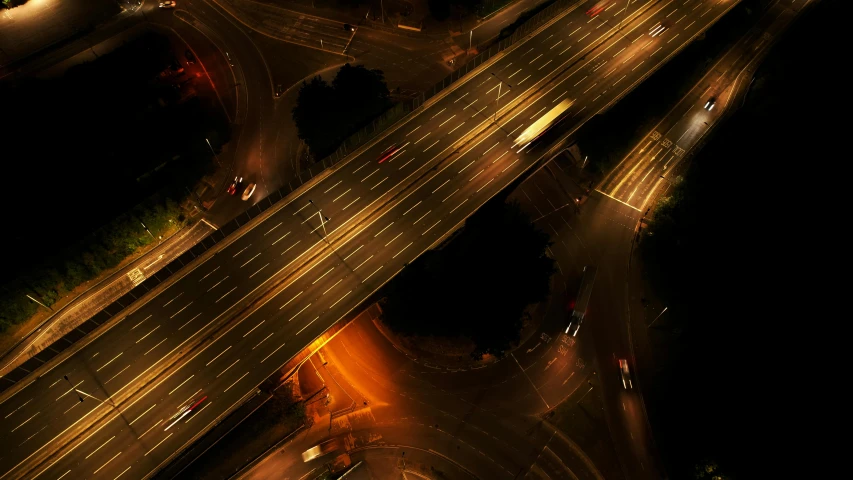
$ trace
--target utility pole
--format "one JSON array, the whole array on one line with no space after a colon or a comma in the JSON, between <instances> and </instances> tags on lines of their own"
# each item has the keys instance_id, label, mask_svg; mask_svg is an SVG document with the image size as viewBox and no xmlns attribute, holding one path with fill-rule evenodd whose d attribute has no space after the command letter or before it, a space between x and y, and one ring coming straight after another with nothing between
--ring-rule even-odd
<instances>
[{"instance_id":1,"label":"utility pole","mask_svg":"<svg viewBox=\"0 0 853 480\"><path fill-rule=\"evenodd\" d=\"M213 155L216 160L218 165L221 167L221 163L218 158L218 157L209 140L209 139L206 138L206 141L210 148Z\"/></svg>"},{"instance_id":2,"label":"utility pole","mask_svg":"<svg viewBox=\"0 0 853 480\"><path fill-rule=\"evenodd\" d=\"M651 328L654 323L662 316L664 312L668 310L668 307L665 307L662 311L651 323L647 328Z\"/></svg>"},{"instance_id":3,"label":"utility pole","mask_svg":"<svg viewBox=\"0 0 853 480\"><path fill-rule=\"evenodd\" d=\"M72 387L72 389L76 392L81 403L84 401L81 395L85 395L85 396L96 400L100 403L103 404L107 403L114 408L116 408L114 403L110 399L109 402L105 402L96 397L78 389L73 385L67 375L62 376Z\"/></svg>"},{"instance_id":4,"label":"utility pole","mask_svg":"<svg viewBox=\"0 0 853 480\"><path fill-rule=\"evenodd\" d=\"M496 116L499 109L499 100L501 96L501 88L503 83L504 83L502 79L499 78L496 74L492 72L491 75L498 79L500 83L499 82L498 91L498 95L496 99L496 108L494 116L494 120L496 123ZM508 88L512 89L512 85L508 83L507 83Z\"/></svg>"},{"instance_id":5,"label":"utility pole","mask_svg":"<svg viewBox=\"0 0 853 480\"><path fill-rule=\"evenodd\" d=\"M28 294L26 294L26 297L43 307L51 311L53 311L52 308L49 307L40 301L33 297Z\"/></svg>"},{"instance_id":6,"label":"utility pole","mask_svg":"<svg viewBox=\"0 0 853 480\"><path fill-rule=\"evenodd\" d=\"M324 238L328 237L327 236L327 233L325 227L324 216L322 215L322 211L313 201L309 199L309 203L314 206L318 209L318 214L320 217L321 223L324 233ZM325 221L330 221L331 219L327 217L326 216Z\"/></svg>"},{"instance_id":7,"label":"utility pole","mask_svg":"<svg viewBox=\"0 0 853 480\"><path fill-rule=\"evenodd\" d=\"M81 403L85 401L84 400L77 390L75 386L70 382L70 380L67 375L64 375L63 377L69 384L75 392L76 393L77 393L78 398Z\"/></svg>"},{"instance_id":8,"label":"utility pole","mask_svg":"<svg viewBox=\"0 0 853 480\"><path fill-rule=\"evenodd\" d=\"M626 0L625 14L620 20L617 30L621 30L622 26L623 19L628 16L628 9L630 5L631 1L632 0Z\"/></svg>"},{"instance_id":9,"label":"utility pole","mask_svg":"<svg viewBox=\"0 0 853 480\"><path fill-rule=\"evenodd\" d=\"M152 239L156 240L156 239L145 224L140 220L141 225L142 225L145 230L152 238Z\"/></svg>"},{"instance_id":10,"label":"utility pole","mask_svg":"<svg viewBox=\"0 0 853 480\"><path fill-rule=\"evenodd\" d=\"M494 120L496 123L496 116L499 109L499 101L501 94L501 87L503 82L501 80L499 83L498 90L498 94L496 100L496 109L494 115Z\"/></svg>"}]
</instances>

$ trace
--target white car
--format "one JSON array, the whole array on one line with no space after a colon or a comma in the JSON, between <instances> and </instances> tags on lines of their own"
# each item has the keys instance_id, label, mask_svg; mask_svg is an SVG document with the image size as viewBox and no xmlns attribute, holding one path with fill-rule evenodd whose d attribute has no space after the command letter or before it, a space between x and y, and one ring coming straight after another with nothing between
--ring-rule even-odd
<instances>
[{"instance_id":1,"label":"white car","mask_svg":"<svg viewBox=\"0 0 853 480\"><path fill-rule=\"evenodd\" d=\"M173 426L196 409L200 405L209 397L205 395L199 398L190 400L185 404L172 416L167 420L167 425L164 431L167 431Z\"/></svg>"},{"instance_id":2,"label":"white car","mask_svg":"<svg viewBox=\"0 0 853 480\"><path fill-rule=\"evenodd\" d=\"M254 192L256 188L256 184L254 183L250 183L247 187L243 193L241 197L244 201L248 200L252 195Z\"/></svg>"},{"instance_id":3,"label":"white car","mask_svg":"<svg viewBox=\"0 0 853 480\"><path fill-rule=\"evenodd\" d=\"M619 359L619 364L623 386L623 388L627 389L631 389L632 385L628 363L626 359Z\"/></svg>"},{"instance_id":4,"label":"white car","mask_svg":"<svg viewBox=\"0 0 853 480\"><path fill-rule=\"evenodd\" d=\"M176 6L176 2L174 1L161 1L159 4L159 8L175 8Z\"/></svg>"},{"instance_id":5,"label":"white car","mask_svg":"<svg viewBox=\"0 0 853 480\"><path fill-rule=\"evenodd\" d=\"M706 103L704 107L705 110L710 111L712 110L716 102L716 98L715 97L711 97Z\"/></svg>"},{"instance_id":6,"label":"white car","mask_svg":"<svg viewBox=\"0 0 853 480\"><path fill-rule=\"evenodd\" d=\"M667 30L670 26L669 22L665 21L664 22L660 22L651 28L649 32L650 36L655 37L659 36Z\"/></svg>"}]
</instances>

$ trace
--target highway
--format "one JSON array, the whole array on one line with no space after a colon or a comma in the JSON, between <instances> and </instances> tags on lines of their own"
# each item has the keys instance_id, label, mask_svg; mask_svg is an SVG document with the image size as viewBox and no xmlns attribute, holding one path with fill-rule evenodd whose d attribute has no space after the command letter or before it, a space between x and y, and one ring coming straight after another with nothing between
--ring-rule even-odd
<instances>
[{"instance_id":1,"label":"highway","mask_svg":"<svg viewBox=\"0 0 853 480\"><path fill-rule=\"evenodd\" d=\"M110 419L86 434L72 449L34 472L41 478L59 478L65 475L104 478L140 478L150 473L304 346L366 298L403 267L537 161L544 151L533 150L519 156L511 149L517 133L562 98L574 98L572 125L579 125L730 8L733 2L665 1L635 2L630 13L643 12L636 21L625 21L617 34L621 11L612 7L594 19L586 18L583 6L555 21L504 56L467 79L362 154L339 167L305 193L280 206L277 211L80 352L0 404L3 431L8 446L0 460L4 475L24 473L60 433L83 424L95 408L112 409L91 398L81 403L61 375L68 375L73 386L99 399L120 396L154 366L181 349L200 330L240 307L244 300L269 288L283 273L293 277L223 336L194 352L181 367L109 413ZM185 402L203 392L209 397L205 407L166 433L161 424ZM392 159L378 165L376 158L392 144L404 146ZM667 18L673 26L659 36L650 37L649 30ZM498 88L502 92L497 126L492 123ZM317 206L332 220L321 226ZM333 248L324 241L324 229Z\"/></svg>"},{"instance_id":2,"label":"highway","mask_svg":"<svg viewBox=\"0 0 853 480\"><path fill-rule=\"evenodd\" d=\"M716 63L701 84L704 88L694 88L638 146L615 168L608 174L597 189L601 193L642 211L660 190L664 190L677 179L668 174L678 165L685 152L693 147L730 107L731 90L735 85L736 80L770 41L774 33L784 29L793 17L795 10L782 7L791 4L801 8L808 2L785 2L779 4L772 11L772 15L765 15L760 23L734 48ZM712 98L716 103L708 110L707 105Z\"/></svg>"},{"instance_id":3,"label":"highway","mask_svg":"<svg viewBox=\"0 0 853 480\"><path fill-rule=\"evenodd\" d=\"M743 90L758 59L766 52L772 40L786 29L806 3L784 0L775 3L749 32L722 56L671 111L647 134L612 172L602 180L581 208L581 213L576 219L564 209L554 208L560 190L549 183L549 176L536 172L547 194L532 188L527 190L541 216L536 223L544 230L552 234L554 256L563 271L578 270L586 263L597 264L598 274L590 305L584 340L592 340L601 377L610 433L622 465L637 478L658 479L654 441L647 422L640 381L638 363L650 357L646 328L659 312L643 311L640 289L626 286L632 276L630 258L638 252L632 245L644 213L669 188L668 176L682 158L701 146L701 142L726 113L736 107L731 100L743 98L733 94L736 89ZM617 362L619 358L628 359L634 382L634 390L623 390ZM716 96L717 104L710 112L704 108L710 96Z\"/></svg>"}]
</instances>

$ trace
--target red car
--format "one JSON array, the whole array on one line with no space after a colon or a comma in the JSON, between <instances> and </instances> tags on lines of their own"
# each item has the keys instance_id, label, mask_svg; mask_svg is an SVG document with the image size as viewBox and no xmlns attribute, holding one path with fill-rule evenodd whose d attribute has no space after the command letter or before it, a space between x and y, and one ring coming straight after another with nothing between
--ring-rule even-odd
<instances>
[{"instance_id":1,"label":"red car","mask_svg":"<svg viewBox=\"0 0 853 480\"><path fill-rule=\"evenodd\" d=\"M596 16L605 10L612 2L612 0L605 0L597 3L586 12L586 15L591 18Z\"/></svg>"},{"instance_id":2,"label":"red car","mask_svg":"<svg viewBox=\"0 0 853 480\"><path fill-rule=\"evenodd\" d=\"M164 431L166 431L188 415L204 402L208 398L206 395L197 399L193 399L188 402L183 406L171 417L167 420L168 424Z\"/></svg>"},{"instance_id":3,"label":"red car","mask_svg":"<svg viewBox=\"0 0 853 480\"><path fill-rule=\"evenodd\" d=\"M395 144L390 147L383 152L379 157L378 162L380 164L392 157L396 153L402 148Z\"/></svg>"},{"instance_id":4,"label":"red car","mask_svg":"<svg viewBox=\"0 0 853 480\"><path fill-rule=\"evenodd\" d=\"M243 179L242 177L235 177L234 181L231 183L227 190L227 194L234 196L238 190L242 187Z\"/></svg>"}]
</instances>

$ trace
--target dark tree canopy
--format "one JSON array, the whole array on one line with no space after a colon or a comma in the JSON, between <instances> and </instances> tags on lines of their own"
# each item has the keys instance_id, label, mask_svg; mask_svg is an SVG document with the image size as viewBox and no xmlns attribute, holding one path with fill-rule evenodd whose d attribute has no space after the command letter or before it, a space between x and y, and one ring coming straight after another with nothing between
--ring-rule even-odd
<instances>
[{"instance_id":1,"label":"dark tree canopy","mask_svg":"<svg viewBox=\"0 0 853 480\"><path fill-rule=\"evenodd\" d=\"M550 278L555 269L554 261L545 254L549 241L548 235L536 228L516 203L507 203L498 198L485 206L467 221L463 231L442 250L428 252L406 268L389 284L386 302L384 306L385 320L392 329L403 334L428 335L469 338L477 345L475 355L492 354L500 356L519 339L523 312L528 305L545 300L549 294Z\"/></svg>"},{"instance_id":2,"label":"dark tree canopy","mask_svg":"<svg viewBox=\"0 0 853 480\"><path fill-rule=\"evenodd\" d=\"M299 138L303 139L312 151L315 158L320 159L333 152L341 142L384 112L390 105L390 96L382 70L370 70L361 65L353 66L347 63L338 72L330 84L319 77L315 77L309 82L304 82L299 92L297 103L292 112L293 119L297 126Z\"/></svg>"},{"instance_id":3,"label":"dark tree canopy","mask_svg":"<svg viewBox=\"0 0 853 480\"><path fill-rule=\"evenodd\" d=\"M353 66L348 63L341 67L332 82L335 97L345 115L341 120L347 121L345 125L348 131L354 131L378 116L389 107L390 94L385 81L383 71L374 69L370 71L362 65Z\"/></svg>"},{"instance_id":4,"label":"dark tree canopy","mask_svg":"<svg viewBox=\"0 0 853 480\"><path fill-rule=\"evenodd\" d=\"M447 19L450 15L451 0L428 0L428 4L430 12L434 19L441 21Z\"/></svg>"},{"instance_id":5,"label":"dark tree canopy","mask_svg":"<svg viewBox=\"0 0 853 480\"><path fill-rule=\"evenodd\" d=\"M216 149L229 139L229 123L216 100L195 95L195 89L203 80L171 68L175 59L168 37L149 32L90 63L73 66L61 77L45 79L33 78L5 82L0 91L0 136L3 142L7 205L4 219L9 227L5 240L15 252L5 261L4 275L0 282L0 330L27 319L36 308L24 295L36 295L49 306L62 294L121 262L127 255L153 240L139 223L143 220L153 235L163 234L182 212L172 198L179 200L214 164L207 138Z\"/></svg>"},{"instance_id":6,"label":"dark tree canopy","mask_svg":"<svg viewBox=\"0 0 853 480\"><path fill-rule=\"evenodd\" d=\"M342 139L343 134L342 125L332 120L337 117L334 90L318 75L309 82L304 82L299 92L297 102L292 112L292 116L298 130L298 136L306 142L313 152L324 152L333 150Z\"/></svg>"},{"instance_id":7,"label":"dark tree canopy","mask_svg":"<svg viewBox=\"0 0 853 480\"><path fill-rule=\"evenodd\" d=\"M838 119L837 91L825 88L825 78L814 73L834 59L835 53L823 47L844 39L844 2L821 2L807 15L796 21L762 61L745 101L709 136L708 141L694 156L682 183L665 194L670 199L656 209L640 245L646 276L668 310L649 331L663 342L667 360L655 382L658 392L652 403L659 412L655 427L656 442L668 458L670 478L791 478L790 462L780 452L794 451L791 432L803 430L799 423L779 422L796 405L779 404L779 392L773 386L794 383L790 369L774 368L772 362L785 357L785 344L812 344L817 335L833 334L838 312L835 290L826 280L840 269L832 223L811 196L820 160L848 158L846 141L830 140L847 138L849 127ZM770 199L783 197L793 184L797 193L774 208ZM809 92L799 99L792 92ZM753 16L761 18L761 10L755 8ZM699 463L708 456L714 461Z\"/></svg>"}]
</instances>

